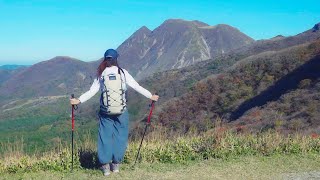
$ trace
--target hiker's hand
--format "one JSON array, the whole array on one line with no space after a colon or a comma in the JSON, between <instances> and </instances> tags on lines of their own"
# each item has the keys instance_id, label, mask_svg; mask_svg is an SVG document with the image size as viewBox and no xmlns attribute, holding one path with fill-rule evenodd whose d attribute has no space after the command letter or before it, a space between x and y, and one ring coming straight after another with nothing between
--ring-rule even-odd
<instances>
[{"instance_id":1,"label":"hiker's hand","mask_svg":"<svg viewBox=\"0 0 320 180\"><path fill-rule=\"evenodd\" d=\"M158 95L152 95L152 97L150 99L153 101L158 101L159 97Z\"/></svg>"},{"instance_id":2,"label":"hiker's hand","mask_svg":"<svg viewBox=\"0 0 320 180\"><path fill-rule=\"evenodd\" d=\"M75 98L71 98L73 99L70 99L70 104L72 105L76 105L80 104L80 100Z\"/></svg>"}]
</instances>

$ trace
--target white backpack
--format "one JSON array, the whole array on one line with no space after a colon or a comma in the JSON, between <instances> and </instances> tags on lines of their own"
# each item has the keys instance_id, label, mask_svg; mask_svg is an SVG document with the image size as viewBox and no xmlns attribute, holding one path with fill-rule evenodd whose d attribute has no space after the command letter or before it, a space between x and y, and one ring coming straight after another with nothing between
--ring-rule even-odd
<instances>
[{"instance_id":1,"label":"white backpack","mask_svg":"<svg viewBox=\"0 0 320 180\"><path fill-rule=\"evenodd\" d=\"M125 75L124 71L120 68L119 68L117 73L113 74L103 75L101 77L101 81L100 81L102 86L101 89L102 91L100 101L100 110L103 114L112 115L119 115L123 113L126 109L126 90ZM124 80L122 79L121 72L122 72L124 76Z\"/></svg>"}]
</instances>

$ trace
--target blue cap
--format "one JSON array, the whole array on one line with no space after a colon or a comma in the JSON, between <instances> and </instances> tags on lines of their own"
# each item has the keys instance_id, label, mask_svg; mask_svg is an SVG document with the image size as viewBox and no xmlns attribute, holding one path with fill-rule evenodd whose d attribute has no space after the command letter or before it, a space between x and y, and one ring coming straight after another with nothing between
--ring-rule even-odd
<instances>
[{"instance_id":1,"label":"blue cap","mask_svg":"<svg viewBox=\"0 0 320 180\"><path fill-rule=\"evenodd\" d=\"M110 59L108 58L113 59L117 59L119 55L117 51L113 49L109 49L105 52L104 57L106 59Z\"/></svg>"}]
</instances>

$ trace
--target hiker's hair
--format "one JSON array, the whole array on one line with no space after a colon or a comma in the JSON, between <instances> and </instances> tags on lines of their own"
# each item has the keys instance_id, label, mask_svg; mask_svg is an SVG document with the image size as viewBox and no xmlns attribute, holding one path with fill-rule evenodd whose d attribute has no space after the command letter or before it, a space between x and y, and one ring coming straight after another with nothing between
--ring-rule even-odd
<instances>
[{"instance_id":1,"label":"hiker's hair","mask_svg":"<svg viewBox=\"0 0 320 180\"><path fill-rule=\"evenodd\" d=\"M118 67L117 59L109 59L105 58L100 64L98 68L97 69L97 78L100 78L103 71L104 71L106 67L116 66Z\"/></svg>"}]
</instances>

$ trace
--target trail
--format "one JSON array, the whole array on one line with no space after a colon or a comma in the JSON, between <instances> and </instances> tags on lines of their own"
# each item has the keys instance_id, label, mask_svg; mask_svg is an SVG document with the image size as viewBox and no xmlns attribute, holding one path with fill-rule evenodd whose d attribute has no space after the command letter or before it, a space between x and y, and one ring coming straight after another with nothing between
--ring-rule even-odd
<instances>
[{"instance_id":1,"label":"trail","mask_svg":"<svg viewBox=\"0 0 320 180\"><path fill-rule=\"evenodd\" d=\"M285 180L311 180L311 179L313 180L320 179L320 171L316 171L312 172L308 172L298 173L293 173L285 174L284 177Z\"/></svg>"}]
</instances>

